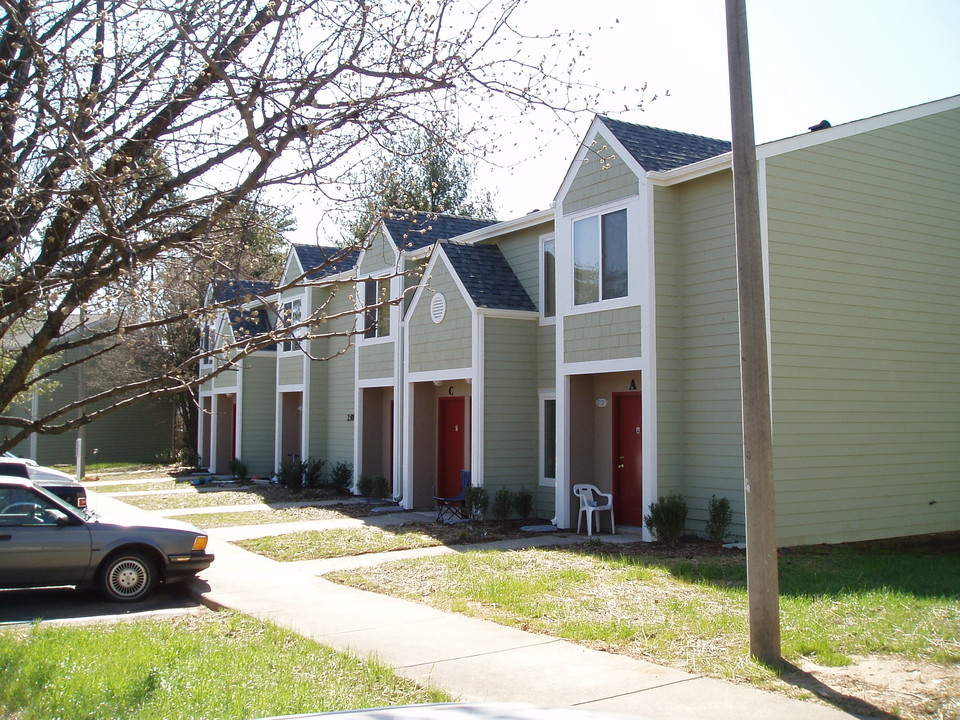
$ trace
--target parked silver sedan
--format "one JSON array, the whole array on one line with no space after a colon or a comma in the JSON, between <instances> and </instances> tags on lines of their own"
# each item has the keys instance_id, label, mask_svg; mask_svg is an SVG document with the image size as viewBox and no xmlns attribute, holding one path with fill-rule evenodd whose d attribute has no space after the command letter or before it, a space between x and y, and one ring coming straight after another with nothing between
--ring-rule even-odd
<instances>
[{"instance_id":1,"label":"parked silver sedan","mask_svg":"<svg viewBox=\"0 0 960 720\"><path fill-rule=\"evenodd\" d=\"M215 556L206 552L207 535L190 524L172 520L136 517L133 523L122 518L101 517L72 506L30 480L0 477L0 588L13 588L96 585L109 600L132 603L146 596L161 582L172 583L189 577L210 566Z\"/></svg>"}]
</instances>

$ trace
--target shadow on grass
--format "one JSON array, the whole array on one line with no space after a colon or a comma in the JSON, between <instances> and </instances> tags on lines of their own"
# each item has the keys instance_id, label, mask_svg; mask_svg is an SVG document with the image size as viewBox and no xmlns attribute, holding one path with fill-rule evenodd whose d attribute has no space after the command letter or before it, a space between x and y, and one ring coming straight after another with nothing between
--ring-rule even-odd
<instances>
[{"instance_id":1,"label":"shadow on grass","mask_svg":"<svg viewBox=\"0 0 960 720\"><path fill-rule=\"evenodd\" d=\"M417 533L432 538L442 545L450 546L486 543L503 540L532 537L532 533L521 530L522 526L547 522L527 519L502 522L472 520L458 523L449 524L433 522L413 521L395 525L379 525L375 522L367 523L368 527L375 528L384 532L400 536L409 533Z\"/></svg>"},{"instance_id":2,"label":"shadow on grass","mask_svg":"<svg viewBox=\"0 0 960 720\"><path fill-rule=\"evenodd\" d=\"M797 597L827 596L874 590L892 590L920 598L960 598L960 532L876 541L783 548L779 552L780 595ZM700 540L691 540L672 547L657 543L642 543L620 546L595 541L556 549L576 552L605 558L616 563L653 565L663 568L679 579L693 583L704 583L723 588L746 588L746 563L744 550L726 548Z\"/></svg>"}]
</instances>

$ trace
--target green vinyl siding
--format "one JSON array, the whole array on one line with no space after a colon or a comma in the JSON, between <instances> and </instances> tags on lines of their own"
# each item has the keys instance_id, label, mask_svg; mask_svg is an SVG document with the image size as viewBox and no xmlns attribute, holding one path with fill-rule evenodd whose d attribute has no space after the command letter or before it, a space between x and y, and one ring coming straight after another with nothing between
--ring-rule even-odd
<instances>
[{"instance_id":1,"label":"green vinyl siding","mask_svg":"<svg viewBox=\"0 0 960 720\"><path fill-rule=\"evenodd\" d=\"M731 501L734 519L730 532L736 537L743 538L743 474L736 263L732 176L727 170L676 187L676 198L662 197L658 207L668 213L663 222L675 225L676 243L657 249L656 261L665 263L663 278L658 273L657 296L668 304L658 312L658 332L662 337L664 357L658 344L658 386L667 388L668 398L657 397L660 408L679 396L679 415L675 409L665 409L668 415L659 415L660 429L669 428L664 441L672 446L665 460L671 464L673 473L658 492L672 492L679 481L688 503L691 529L701 529L711 496L726 497ZM677 203L671 220L667 207L671 202ZM671 362L675 363L675 371L668 369Z\"/></svg>"},{"instance_id":2,"label":"green vinyl siding","mask_svg":"<svg viewBox=\"0 0 960 720\"><path fill-rule=\"evenodd\" d=\"M497 237L496 244L500 249L517 278L537 307L541 308L540 291L540 240L542 236L552 234L554 229L551 221L534 227Z\"/></svg>"},{"instance_id":3,"label":"green vinyl siding","mask_svg":"<svg viewBox=\"0 0 960 720\"><path fill-rule=\"evenodd\" d=\"M296 355L283 356L278 359L277 372L277 378L278 384L282 386L289 385L300 385L303 381L303 355L298 352Z\"/></svg>"},{"instance_id":4,"label":"green vinyl siding","mask_svg":"<svg viewBox=\"0 0 960 720\"><path fill-rule=\"evenodd\" d=\"M397 264L397 254L396 249L381 228L372 236L370 247L365 253L358 272L360 277L375 273L380 273L385 268L395 268Z\"/></svg>"},{"instance_id":5,"label":"green vinyl siding","mask_svg":"<svg viewBox=\"0 0 960 720\"><path fill-rule=\"evenodd\" d=\"M239 419L240 424L242 460L251 474L265 476L269 475L274 469L274 435L276 408L276 362L275 353L261 355L253 355L244 359L242 376L243 386Z\"/></svg>"},{"instance_id":6,"label":"green vinyl siding","mask_svg":"<svg viewBox=\"0 0 960 720\"><path fill-rule=\"evenodd\" d=\"M358 348L360 368L359 373L360 379L392 378L394 373L394 342L380 342L378 343L365 343Z\"/></svg>"},{"instance_id":7,"label":"green vinyl siding","mask_svg":"<svg viewBox=\"0 0 960 720\"><path fill-rule=\"evenodd\" d=\"M536 349L537 359L537 384L539 389L546 389L555 388L556 384L556 324L540 326L537 331L537 345Z\"/></svg>"},{"instance_id":8,"label":"green vinyl siding","mask_svg":"<svg viewBox=\"0 0 960 720\"><path fill-rule=\"evenodd\" d=\"M680 280L681 274L679 232L679 191L675 188L655 187L653 219L655 224L656 312L655 329L656 333L657 445L657 472L658 494L683 492L683 430L682 415L683 387L682 348L680 328L681 308Z\"/></svg>"},{"instance_id":9,"label":"green vinyl siding","mask_svg":"<svg viewBox=\"0 0 960 720\"><path fill-rule=\"evenodd\" d=\"M836 541L954 530L960 515L960 485L955 478L960 462L960 230L960 111L954 110L768 159L766 164L771 286L771 324L778 529L780 543Z\"/></svg>"},{"instance_id":10,"label":"green vinyl siding","mask_svg":"<svg viewBox=\"0 0 960 720\"><path fill-rule=\"evenodd\" d=\"M608 142L598 133L577 172L563 201L563 214L570 214L637 195L639 191L639 182L637 177L621 158L615 155Z\"/></svg>"},{"instance_id":11,"label":"green vinyl siding","mask_svg":"<svg viewBox=\"0 0 960 720\"><path fill-rule=\"evenodd\" d=\"M507 486L513 489L524 486L535 493L538 482L539 417L535 351L536 337L532 331L536 326L536 320L515 320L484 317L484 380L483 384L484 440L484 483L491 497L499 487Z\"/></svg>"},{"instance_id":12,"label":"green vinyl siding","mask_svg":"<svg viewBox=\"0 0 960 720\"><path fill-rule=\"evenodd\" d=\"M444 263L438 261L434 266L432 277L426 280L429 289L423 291L409 323L409 367L411 372L466 368L472 366L472 317L470 309ZM430 307L434 292L442 293L446 301L446 313L442 322L435 325L430 315Z\"/></svg>"},{"instance_id":13,"label":"green vinyl siding","mask_svg":"<svg viewBox=\"0 0 960 720\"><path fill-rule=\"evenodd\" d=\"M351 337L334 337L329 339L326 349L328 355L338 354L327 361L311 363L314 365L322 365L326 375L323 395L325 407L321 417L326 427L325 438L326 443L320 456L327 460L327 472L333 464L341 461L353 463L353 436L355 424L351 418L356 414L355 402L356 367ZM347 334L353 326L353 315L349 315L330 322L332 330ZM341 294L332 302L333 312L343 312L351 307L351 299ZM311 434L315 434L315 430L311 429Z\"/></svg>"},{"instance_id":14,"label":"green vinyl siding","mask_svg":"<svg viewBox=\"0 0 960 720\"><path fill-rule=\"evenodd\" d=\"M225 370L213 378L212 384L215 389L220 390L235 390L237 386L237 366Z\"/></svg>"},{"instance_id":15,"label":"green vinyl siding","mask_svg":"<svg viewBox=\"0 0 960 720\"><path fill-rule=\"evenodd\" d=\"M641 353L641 329L640 308L630 307L567 316L563 318L564 328L564 361L570 363L609 360L639 357Z\"/></svg>"}]
</instances>

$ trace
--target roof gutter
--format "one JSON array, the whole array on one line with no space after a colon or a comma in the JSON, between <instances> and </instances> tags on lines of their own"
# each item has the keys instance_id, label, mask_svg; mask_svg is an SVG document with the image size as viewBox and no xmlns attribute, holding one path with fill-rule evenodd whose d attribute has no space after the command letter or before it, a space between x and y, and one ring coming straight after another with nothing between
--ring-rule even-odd
<instances>
[{"instance_id":1,"label":"roof gutter","mask_svg":"<svg viewBox=\"0 0 960 720\"><path fill-rule=\"evenodd\" d=\"M691 180L732 168L732 153L728 152L698 162L665 171L649 171L646 176L649 182L654 185L663 186L668 186Z\"/></svg>"}]
</instances>

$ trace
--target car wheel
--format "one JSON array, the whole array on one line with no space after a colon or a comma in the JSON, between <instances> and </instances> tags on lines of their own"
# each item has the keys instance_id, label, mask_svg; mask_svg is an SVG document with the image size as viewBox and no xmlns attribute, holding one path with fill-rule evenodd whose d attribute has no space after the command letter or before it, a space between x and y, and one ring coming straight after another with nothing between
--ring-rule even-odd
<instances>
[{"instance_id":1,"label":"car wheel","mask_svg":"<svg viewBox=\"0 0 960 720\"><path fill-rule=\"evenodd\" d=\"M150 593L156 585L157 575L155 563L142 553L135 551L124 551L110 557L103 565L100 575L100 587L103 594L110 600L120 602L133 602L141 599Z\"/></svg>"}]
</instances>

